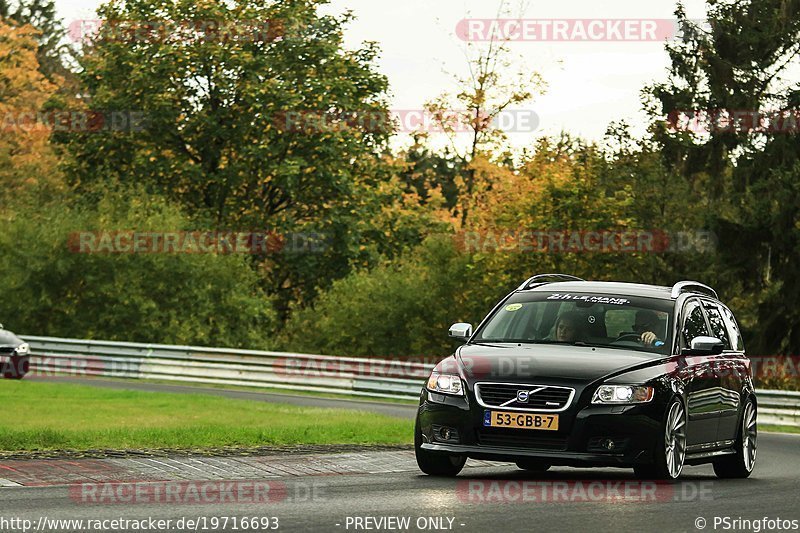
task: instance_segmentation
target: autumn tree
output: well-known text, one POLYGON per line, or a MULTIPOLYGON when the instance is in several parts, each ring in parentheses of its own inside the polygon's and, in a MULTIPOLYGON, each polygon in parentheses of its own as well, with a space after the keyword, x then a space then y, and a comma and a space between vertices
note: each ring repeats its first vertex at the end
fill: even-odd
POLYGON ((258 228, 282 233, 311 232, 324 236, 325 246, 314 253, 274 254, 259 265, 270 291, 281 295, 278 306, 285 312, 290 301, 309 299, 318 288, 347 273, 360 248, 359 220, 370 220, 361 197, 369 193, 386 139, 392 130, 384 100, 388 82, 373 66, 378 51, 373 42, 351 51, 343 46, 343 29, 351 16, 321 15, 318 10, 322 0, 245 0, 236 2, 131 0, 126 2, 112 1, 98 11, 106 22, 85 49, 83 78, 90 107, 100 110, 134 112, 145 119, 141 126, 123 131, 106 130, 65 138, 70 155, 69 176, 83 191, 98 182, 140 183, 182 206, 201 224, 224 228, 258 228))
POLYGON ((758 2, 708 1, 707 25, 699 27, 691 23, 680 5, 676 14, 686 30, 682 39, 668 46, 671 62, 667 80, 649 87, 654 139, 662 153, 665 166, 686 182, 691 193, 685 199, 686 210, 701 210, 718 235, 720 254, 710 280, 726 288, 721 292, 738 312, 749 338, 751 353, 795 353, 800 347, 800 315, 792 302, 800 298, 800 281, 796 275, 800 246, 798 187, 800 183, 800 137, 797 126, 797 107, 800 102, 800 88, 794 75, 800 59, 800 3, 796 0, 766 0, 758 2))
MULTIPOLYGON (((425 105, 464 168, 459 199, 460 225, 466 227, 469 217, 471 200, 481 178, 473 164, 479 158, 502 161, 511 157, 506 143, 507 136, 499 120, 503 113, 516 113, 515 121, 523 120, 530 125, 536 113, 515 107, 531 101, 533 97, 543 93, 546 85, 540 75, 512 57, 507 35, 491 34, 487 43, 468 42, 466 46, 467 73, 454 75, 455 90, 443 93, 425 105), (458 136, 464 132, 468 138, 466 143, 459 142, 458 136)), ((511 7, 502 1, 498 9, 498 18, 511 13, 511 7)))
POLYGON ((8 24, 19 26, 30 25, 38 31, 35 37, 38 44, 37 53, 38 68, 50 81, 61 87, 67 79, 70 89, 74 91, 75 76, 69 67, 75 57, 76 52, 70 43, 66 42, 66 32, 61 21, 58 16, 54 0, 0 0, 0 20, 4 20, 8 24))
POLYGON ((465 170, 464 165, 464 160, 447 145, 440 151, 432 149, 429 140, 430 135, 426 132, 414 132, 412 144, 406 149, 397 154, 397 159, 402 161, 402 166, 398 171, 398 175, 406 190, 416 193, 423 204, 427 203, 429 196, 438 194, 443 197, 447 208, 454 210, 458 204, 458 181, 465 170))
POLYGON ((38 69, 37 52, 37 31, 30 26, 10 26, 0 21, 0 202, 5 216, 12 216, 16 210, 10 208, 10 199, 14 198, 18 208, 22 201, 20 195, 39 195, 39 201, 44 201, 63 188, 63 180, 57 168, 58 160, 50 143, 51 125, 46 118, 45 106, 56 90, 56 86, 49 82, 38 69))

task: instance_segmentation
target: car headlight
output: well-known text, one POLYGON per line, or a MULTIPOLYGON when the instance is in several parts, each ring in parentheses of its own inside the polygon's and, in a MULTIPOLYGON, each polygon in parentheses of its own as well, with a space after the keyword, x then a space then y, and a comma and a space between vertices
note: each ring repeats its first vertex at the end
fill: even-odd
POLYGON ((19 355, 27 355, 31 352, 30 351, 29 343, 25 342, 21 344, 15 349, 16 354, 19 355))
POLYGON ((595 392, 592 401, 593 404, 633 404, 650 402, 654 395, 654 388, 649 386, 617 385, 601 385, 595 392))
POLYGON ((427 386, 428 390, 435 392, 463 396, 464 393, 460 376, 453 374, 440 374, 434 371, 430 376, 427 382, 427 386))

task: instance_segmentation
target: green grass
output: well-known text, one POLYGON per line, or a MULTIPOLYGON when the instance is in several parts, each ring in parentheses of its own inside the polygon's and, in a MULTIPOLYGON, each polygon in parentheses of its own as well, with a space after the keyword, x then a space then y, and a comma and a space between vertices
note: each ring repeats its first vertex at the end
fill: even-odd
MULTIPOLYGON (((170 385, 184 387, 207 388, 251 392, 259 392, 292 396, 310 396, 318 398, 323 398, 366 402, 375 403, 373 402, 413 405, 418 405, 418 399, 372 397, 348 394, 341 394, 313 391, 285 389, 272 387, 235 385, 212 383, 198 383, 159 379, 127 378, 113 378, 114 381, 121 381, 135 383, 149 383, 170 385)), ((425 379, 420 379, 420 389, 424 383, 425 379)))
POLYGON ((787 426, 781 425, 764 424, 758 423, 758 431, 770 432, 793 433, 800 433, 800 427, 787 426))
POLYGON ((225 398, 210 395, 159 393, 105 389, 78 385, 1 380, 0 385, 0 405, 4 405, 6 415, 0 423, 0 450, 10 451, 23 450, 70 449, 205 448, 227 446, 254 446, 308 444, 408 444, 412 438, 412 421, 352 410, 313 408, 225 398))

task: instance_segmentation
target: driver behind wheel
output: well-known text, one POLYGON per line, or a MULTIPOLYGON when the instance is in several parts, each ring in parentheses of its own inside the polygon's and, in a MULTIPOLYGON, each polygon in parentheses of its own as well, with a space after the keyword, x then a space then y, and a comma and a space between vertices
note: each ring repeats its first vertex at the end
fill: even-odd
POLYGON ((660 340, 654 331, 657 327, 659 320, 657 315, 654 311, 646 310, 641 310, 636 312, 635 318, 635 322, 632 327, 634 333, 639 335, 641 342, 650 346, 656 345, 660 340))

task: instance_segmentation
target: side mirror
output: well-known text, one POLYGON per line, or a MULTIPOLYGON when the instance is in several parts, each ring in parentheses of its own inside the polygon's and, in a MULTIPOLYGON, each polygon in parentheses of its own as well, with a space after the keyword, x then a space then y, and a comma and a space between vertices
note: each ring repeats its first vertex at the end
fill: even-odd
POLYGON ((722 353, 724 346, 723 342, 718 338, 707 336, 698 336, 691 340, 691 346, 689 350, 690 354, 699 355, 716 355, 722 353))
POLYGON ((4 327, 2 323, 0 323, 0 330, 4 329, 4 327))
POLYGON ((449 332, 449 337, 455 339, 467 341, 471 337, 472 333, 472 325, 468 323, 455 323, 450 327, 449 332))

